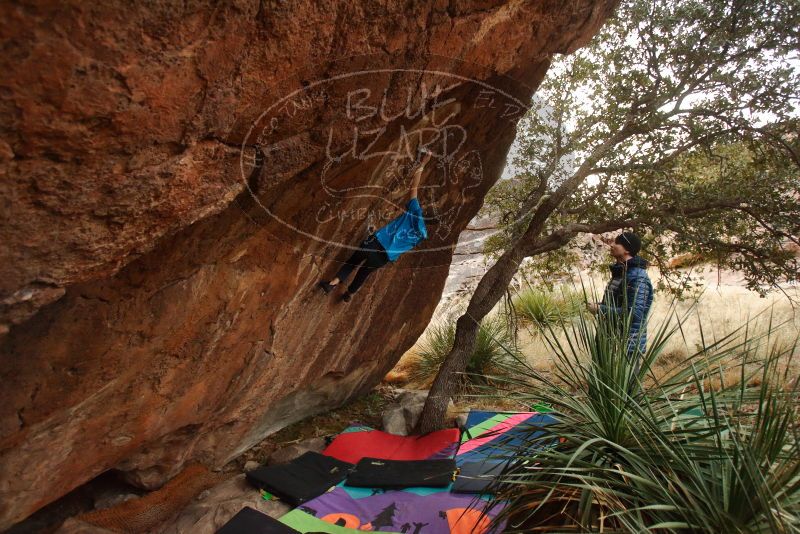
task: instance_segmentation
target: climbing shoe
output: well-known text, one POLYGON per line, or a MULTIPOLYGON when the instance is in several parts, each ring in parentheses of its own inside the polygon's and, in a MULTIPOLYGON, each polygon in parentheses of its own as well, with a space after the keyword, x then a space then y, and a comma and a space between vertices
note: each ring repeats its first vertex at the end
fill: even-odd
POLYGON ((351 299, 351 293, 347 291, 342 295, 341 300, 345 302, 349 302, 351 299))
POLYGON ((320 281, 317 285, 319 287, 323 290, 326 294, 331 292, 334 288, 335 286, 328 283, 324 281, 320 281))

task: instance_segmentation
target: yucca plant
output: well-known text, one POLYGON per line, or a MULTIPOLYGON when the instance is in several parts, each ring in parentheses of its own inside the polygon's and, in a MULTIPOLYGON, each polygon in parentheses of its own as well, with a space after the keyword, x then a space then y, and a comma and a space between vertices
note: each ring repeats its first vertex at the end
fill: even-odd
POLYGON ((646 390, 641 384, 671 336, 677 335, 689 315, 678 318, 673 310, 673 320, 659 325, 639 363, 628 357, 626 339, 603 332, 603 323, 582 315, 575 323, 550 325, 542 333, 557 362, 553 374, 543 374, 520 360, 515 374, 495 381, 504 390, 503 396, 527 404, 543 401, 551 406, 557 422, 547 426, 544 436, 532 429, 529 440, 521 446, 509 446, 502 456, 514 462, 496 483, 497 502, 509 503, 499 518, 509 520, 507 531, 588 532, 800 532, 800 461, 796 420, 798 409, 797 384, 787 390, 787 376, 777 372, 779 361, 789 361, 797 345, 764 353, 774 328, 771 324, 765 333, 755 334, 745 325, 690 354, 684 364, 646 390), (741 373, 738 385, 721 386, 717 392, 704 391, 704 383, 711 374, 729 372, 732 368, 741 373))
POLYGON ((565 286, 550 290, 541 289, 532 286, 528 286, 513 297, 513 307, 517 316, 535 326, 542 327, 548 324, 556 323, 571 319, 581 311, 581 300, 578 293, 574 290, 565 286))
POLYGON ((800 455, 796 433, 796 403, 786 395, 772 390, 764 382, 757 390, 763 397, 755 403, 756 412, 749 414, 722 409, 713 392, 699 402, 707 415, 707 425, 712 431, 708 436, 687 446, 672 446, 674 441, 663 441, 663 436, 655 435, 660 442, 644 450, 658 451, 658 455, 650 454, 648 467, 660 484, 639 486, 634 476, 629 477, 629 502, 638 504, 615 513, 627 530, 640 532, 643 525, 650 531, 669 530, 673 531, 746 533, 767 532, 783 533, 800 531, 800 455))
MULTIPOLYGON (((460 378, 459 393, 464 395, 478 386, 493 384, 493 377, 501 377, 514 372, 521 357, 513 338, 514 335, 502 316, 489 316, 481 322, 476 340, 475 348, 469 360, 465 371, 460 378)), ((426 382, 434 378, 442 362, 453 346, 456 326, 454 321, 442 320, 432 325, 417 352, 418 357, 410 372, 410 378, 415 381, 426 382)))

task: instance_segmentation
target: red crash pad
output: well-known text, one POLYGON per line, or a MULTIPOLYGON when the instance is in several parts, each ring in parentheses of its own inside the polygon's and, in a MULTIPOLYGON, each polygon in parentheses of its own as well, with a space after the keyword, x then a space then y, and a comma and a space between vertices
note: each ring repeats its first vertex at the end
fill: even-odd
POLYGON ((399 436, 376 430, 367 430, 340 433, 322 453, 346 462, 357 463, 364 457, 391 460, 420 460, 453 458, 460 438, 460 429, 453 428, 430 433, 422 436, 399 436))

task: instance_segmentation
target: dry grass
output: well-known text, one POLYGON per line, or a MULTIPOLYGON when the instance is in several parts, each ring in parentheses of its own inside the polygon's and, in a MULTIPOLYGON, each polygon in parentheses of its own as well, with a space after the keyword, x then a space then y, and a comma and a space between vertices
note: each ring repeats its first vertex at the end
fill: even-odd
POLYGON ((427 380, 415 380, 412 378, 420 360, 418 344, 422 341, 422 337, 414 346, 403 354, 398 362, 393 369, 389 371, 383 380, 383 383, 396 387, 415 389, 429 389, 432 383, 434 376, 427 380))
MULTIPOLYGON (((745 325, 750 330, 749 337, 756 337, 777 325, 782 325, 765 342, 771 347, 791 347, 800 334, 800 311, 782 292, 772 292, 765 298, 738 285, 719 285, 709 282, 695 300, 689 299, 678 301, 666 293, 657 292, 650 315, 649 328, 651 334, 666 321, 676 324, 679 317, 684 319, 679 332, 670 338, 661 356, 653 368, 656 380, 663 377, 668 371, 682 364, 688 355, 745 325)), ((541 371, 547 371, 553 363, 548 347, 534 330, 528 330, 519 336, 522 349, 532 366, 541 371)), ((786 293, 796 301, 800 298, 800 289, 796 288, 785 288, 786 293)), ((594 281, 594 287, 602 287, 602 281, 594 281)), ((718 386, 719 377, 708 382, 718 386)), ((728 378, 733 379, 733 372, 728 372, 728 378)), ((740 336, 746 335, 743 328, 740 336)))
MULTIPOLYGON (((796 302, 800 301, 800 288, 794 287, 784 288, 786 293, 772 292, 765 299, 745 288, 733 273, 706 272, 697 274, 697 279, 706 284, 696 294, 696 299, 677 301, 667 293, 657 292, 649 322, 650 333, 666 321, 676 322, 678 316, 685 318, 680 331, 671 337, 662 355, 653 367, 654 379, 659 380, 676 367, 682 365, 686 358, 704 344, 708 345, 749 322, 750 338, 755 337, 778 324, 782 324, 767 341, 770 347, 791 347, 800 335, 800 312, 786 295, 796 302)), ((519 331, 518 340, 522 352, 532 367, 541 372, 551 371, 554 362, 548 346, 534 328, 524 328, 519 331)), ((415 365, 417 345, 405 353, 393 370, 387 376, 387 383, 425 389, 430 384, 408 383, 408 371, 415 365)), ((706 386, 717 390, 721 382, 727 383, 740 377, 739 371, 729 370, 723 372, 723 377, 716 376, 708 378, 706 386)), ((605 278, 583 280, 587 291, 596 294, 604 287, 605 278)), ((800 374, 797 357, 788 371, 789 376, 800 374)), ((654 282, 659 274, 652 269, 650 275, 654 282)))
MULTIPOLYGON (((414 368, 416 367, 419 359, 417 344, 403 354, 398 362, 394 367, 384 378, 384 382, 390 384, 398 386, 411 385, 414 389, 421 388, 426 384, 412 383, 410 377, 414 368)), ((423 340, 422 336, 417 343, 423 340)))
MULTIPOLYGON (((676 313, 689 319, 682 324, 681 332, 670 339, 663 355, 655 364, 653 370, 656 379, 663 377, 668 371, 682 364, 687 355, 731 332, 741 329, 738 337, 742 339, 747 329, 751 338, 756 338, 780 324, 771 336, 760 341, 766 344, 770 350, 791 351, 793 346, 797 357, 796 341, 800 333, 800 310, 795 309, 789 299, 780 292, 771 293, 765 299, 744 288, 735 286, 720 286, 715 288, 708 288, 698 299, 694 309, 692 301, 676 303, 676 313)), ((741 372, 729 369, 723 372, 723 377, 717 376, 708 379, 705 387, 717 390, 722 382, 729 384, 739 382, 741 372)), ((655 302, 651 325, 657 325, 668 319, 670 303, 665 297, 655 302)), ((791 288, 786 292, 796 299, 800 294, 797 288, 791 288)), ((794 362, 795 374, 799 371, 794 362)), ((751 385, 757 385, 754 380, 750 380, 751 385)))
POLYGON ((392 385, 403 385, 409 383, 410 379, 408 369, 392 369, 387 373, 383 379, 384 383, 392 385))

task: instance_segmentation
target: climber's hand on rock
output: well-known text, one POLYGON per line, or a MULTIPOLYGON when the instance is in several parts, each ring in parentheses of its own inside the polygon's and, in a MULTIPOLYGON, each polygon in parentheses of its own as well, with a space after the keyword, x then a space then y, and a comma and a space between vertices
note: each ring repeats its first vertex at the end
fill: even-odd
POLYGON ((421 161, 421 166, 423 167, 429 162, 432 157, 432 153, 430 151, 426 151, 423 156, 422 160, 421 161))
POLYGON ((423 170, 425 166, 431 158, 432 154, 428 151, 424 151, 416 167, 416 170, 419 171, 423 170))

